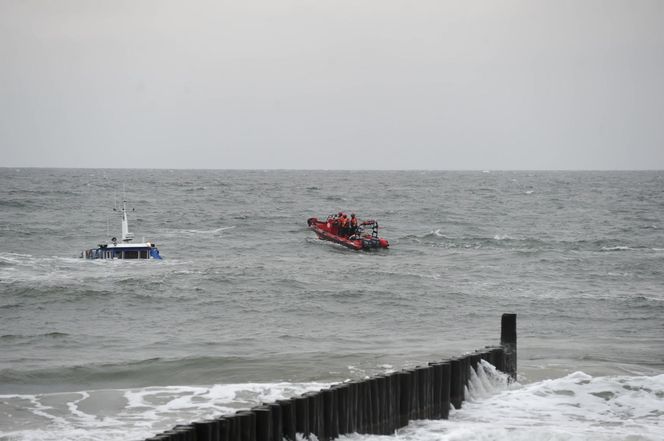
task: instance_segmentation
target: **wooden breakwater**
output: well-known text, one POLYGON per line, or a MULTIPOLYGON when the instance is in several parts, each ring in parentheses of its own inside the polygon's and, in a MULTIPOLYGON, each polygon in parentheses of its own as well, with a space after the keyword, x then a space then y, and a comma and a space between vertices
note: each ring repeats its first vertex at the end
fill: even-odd
POLYGON ((501 325, 501 340, 499 346, 490 346, 472 353, 442 361, 432 362, 427 365, 334 385, 329 388, 272 403, 268 403, 218 418, 181 425, 150 438, 145 441, 268 441, 296 441, 296 433, 311 439, 313 434, 320 441, 329 441, 341 435, 351 433, 388 435, 407 425, 410 420, 425 419, 448 419, 450 404, 457 410, 463 405, 465 388, 471 378, 471 369, 476 370, 480 360, 485 360, 514 379, 516 375, 516 314, 503 314, 501 325))

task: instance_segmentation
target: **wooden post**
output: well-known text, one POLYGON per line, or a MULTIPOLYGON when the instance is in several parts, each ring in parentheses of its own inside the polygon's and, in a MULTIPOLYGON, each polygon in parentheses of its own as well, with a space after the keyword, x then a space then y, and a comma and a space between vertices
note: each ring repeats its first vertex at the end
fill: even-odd
POLYGON ((517 331, 516 314, 503 314, 501 322, 501 345, 504 351, 504 371, 510 375, 512 379, 516 380, 517 366, 517 331))
POLYGON ((387 434, 389 435, 394 434, 395 430, 399 427, 400 406, 399 399, 399 379, 396 372, 391 373, 386 375, 387 383, 387 388, 389 408, 389 413, 387 421, 387 434))
POLYGON ((309 419, 309 403, 307 397, 301 396, 293 399, 295 406, 296 420, 296 432, 301 434, 306 437, 309 437, 310 432, 309 419))
POLYGON ((357 381, 352 381, 348 384, 349 394, 348 392, 349 408, 349 416, 348 433, 354 433, 359 432, 360 423, 361 417, 361 408, 359 404, 359 385, 357 381))
POLYGON ((209 420, 205 420, 210 423, 211 435, 210 440, 213 441, 220 441, 220 424, 218 419, 211 419, 209 420))
POLYGON ((461 408, 462 403, 463 399, 462 384, 462 363, 459 358, 455 358, 450 360, 451 371, 450 388, 450 401, 453 406, 457 410, 461 408))
POLYGON ((256 416, 253 412, 249 411, 243 411, 236 413, 239 422, 240 432, 240 441, 256 441, 256 416))
POLYGON ((403 427, 407 426, 410 419, 411 409, 411 380, 412 372, 403 370, 398 373, 400 393, 399 398, 399 423, 398 427, 403 427))
POLYGON ((194 430, 196 434, 196 441, 211 441, 212 436, 211 425, 209 421, 201 421, 192 423, 194 430))
POLYGON ((228 417, 221 417, 217 419, 219 427, 219 441, 233 441, 231 438, 231 424, 228 417))
POLYGON ((339 423, 337 399, 337 391, 333 388, 320 391, 322 397, 324 429, 327 439, 331 440, 337 438, 339 434, 339 423))
POLYGON ((332 387, 336 392, 337 416, 338 434, 347 434, 351 433, 349 430, 350 420, 349 416, 350 406, 349 394, 350 388, 348 384, 339 384, 332 387))
POLYGON ((442 363, 429 363, 433 371, 432 383, 433 399, 432 411, 430 417, 433 419, 441 419, 442 407, 442 363))
POLYGON ((442 381, 441 404, 441 418, 448 419, 449 415, 450 405, 450 397, 451 375, 451 366, 449 362, 442 363, 442 381))
POLYGON ((256 441, 273 441, 272 416, 271 410, 269 406, 259 406, 253 408, 252 412, 255 416, 255 431, 256 441))
POLYGON ((283 437, 290 441, 296 441, 297 426, 296 423, 296 412, 294 400, 280 400, 276 402, 281 407, 282 427, 282 431, 283 437))
POLYGON ((228 428, 230 441, 241 441, 241 433, 240 420, 237 413, 227 417, 228 428))
POLYGON ((272 430, 272 441, 281 441, 284 436, 283 423, 282 406, 277 403, 271 403, 266 405, 270 408, 272 420, 271 422, 272 430))

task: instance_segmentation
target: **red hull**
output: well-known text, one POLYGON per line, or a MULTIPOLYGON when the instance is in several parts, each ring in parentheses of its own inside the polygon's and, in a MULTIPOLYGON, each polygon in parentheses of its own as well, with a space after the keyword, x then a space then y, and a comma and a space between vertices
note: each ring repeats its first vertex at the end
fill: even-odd
POLYGON ((309 218, 307 222, 310 229, 316 233, 320 239, 333 242, 355 250, 389 248, 389 242, 385 239, 368 234, 364 234, 352 239, 338 234, 338 226, 330 219, 323 221, 313 218, 309 218))

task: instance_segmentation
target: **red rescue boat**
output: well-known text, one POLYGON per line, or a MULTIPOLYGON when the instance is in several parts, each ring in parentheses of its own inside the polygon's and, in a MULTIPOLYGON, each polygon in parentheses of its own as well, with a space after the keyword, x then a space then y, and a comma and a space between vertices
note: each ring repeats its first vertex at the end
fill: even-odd
POLYGON ((340 231, 339 218, 335 216, 330 216, 325 220, 320 220, 315 217, 309 218, 307 221, 309 228, 315 232, 320 239, 331 241, 355 250, 362 250, 388 248, 389 244, 388 240, 378 236, 378 223, 374 220, 366 220, 358 224, 356 231, 350 231, 346 234, 340 231))

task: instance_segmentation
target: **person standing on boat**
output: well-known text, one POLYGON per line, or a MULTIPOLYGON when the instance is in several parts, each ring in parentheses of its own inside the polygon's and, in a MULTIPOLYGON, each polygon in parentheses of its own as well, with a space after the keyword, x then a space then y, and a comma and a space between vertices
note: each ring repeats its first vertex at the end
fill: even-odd
POLYGON ((357 233, 358 221, 354 213, 352 215, 351 213, 350 224, 350 229, 349 234, 352 235, 353 235, 357 233))
POLYGON ((340 235, 344 237, 348 236, 349 224, 349 220, 346 214, 343 214, 340 221, 340 235))
POLYGON ((343 215, 343 212, 339 212, 334 218, 333 225, 336 226, 336 233, 337 235, 341 235, 341 223, 343 215))

